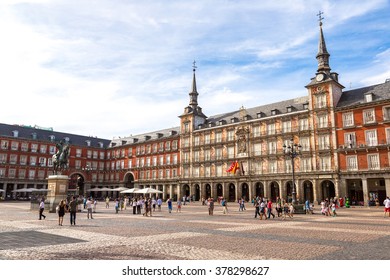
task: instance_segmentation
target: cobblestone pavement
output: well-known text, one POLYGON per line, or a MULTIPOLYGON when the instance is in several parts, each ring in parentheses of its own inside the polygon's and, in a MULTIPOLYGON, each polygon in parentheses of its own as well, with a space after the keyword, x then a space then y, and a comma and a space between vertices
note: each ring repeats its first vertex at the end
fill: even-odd
POLYGON ((308 215, 295 215, 293 219, 288 218, 284 220, 278 218, 266 220, 254 219, 254 209, 252 205, 247 205, 247 211, 239 212, 237 207, 231 203, 228 215, 223 215, 221 206, 216 206, 213 216, 209 216, 207 207, 196 203, 183 206, 181 213, 173 212, 169 214, 164 204, 161 212, 154 212, 152 218, 132 214, 132 209, 123 210, 116 214, 112 206, 106 210, 103 201, 99 203, 92 219, 87 219, 87 212, 77 213, 76 226, 70 226, 68 213, 64 216, 64 226, 59 226, 57 214, 48 212, 45 220, 38 220, 38 212, 30 210, 30 204, 26 202, 0 202, 0 259, 9 260, 134 260, 154 259, 163 260, 205 260, 244 259, 311 260, 354 259, 367 260, 389 260, 388 248, 390 248, 390 218, 383 217, 383 208, 361 208, 339 209, 337 217, 326 217, 320 214, 308 215))

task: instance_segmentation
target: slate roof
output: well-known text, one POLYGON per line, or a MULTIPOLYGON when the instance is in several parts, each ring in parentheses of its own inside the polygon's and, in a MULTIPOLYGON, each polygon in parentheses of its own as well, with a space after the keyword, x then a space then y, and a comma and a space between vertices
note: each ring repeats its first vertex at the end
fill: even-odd
POLYGON ((336 107, 341 110, 344 107, 354 106, 365 103, 365 95, 371 93, 373 96, 373 102, 376 102, 384 100, 390 100, 390 81, 380 84, 370 86, 356 89, 343 92, 341 97, 336 107))
MULTIPOLYGON (((258 113, 262 113, 262 117, 273 117, 272 112, 274 110, 276 110, 276 116, 278 115, 287 113, 287 107, 291 106, 291 112, 300 111, 304 110, 304 104, 307 104, 309 102, 309 98, 306 96, 302 97, 291 99, 269 104, 259 106, 251 108, 245 108, 246 114, 248 116, 248 120, 251 119, 258 119, 258 113)), ((240 110, 231 112, 225 113, 213 116, 210 116, 207 120, 208 123, 212 123, 216 124, 221 121, 225 121, 226 123, 230 123, 232 118, 236 118, 238 121, 241 117, 240 110)))
POLYGON ((109 146, 110 140, 99 138, 79 135, 61 132, 50 130, 52 129, 43 129, 35 127, 30 126, 16 125, 12 125, 0 123, 0 136, 8 137, 18 139, 24 139, 42 141, 51 141, 51 136, 55 137, 54 141, 57 142, 66 138, 67 136, 69 139, 69 143, 73 145, 82 146, 87 147, 87 140, 91 141, 90 147, 94 147, 96 148, 100 147, 99 142, 103 143, 103 149, 109 146), (18 131, 18 136, 14 137, 13 131, 18 131), (36 136, 35 140, 33 137, 34 133, 36 136))
POLYGON ((141 143, 151 141, 158 139, 167 138, 176 136, 180 134, 180 127, 171 127, 173 128, 164 129, 152 132, 143 133, 143 134, 134 135, 127 137, 122 137, 117 139, 113 139, 110 143, 110 147, 111 147, 130 144, 135 143, 141 143))

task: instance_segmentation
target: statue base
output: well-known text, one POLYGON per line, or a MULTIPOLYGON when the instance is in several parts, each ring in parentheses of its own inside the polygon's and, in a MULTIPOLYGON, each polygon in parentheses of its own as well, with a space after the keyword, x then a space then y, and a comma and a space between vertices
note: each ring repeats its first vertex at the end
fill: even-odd
POLYGON ((56 212, 56 208, 58 204, 59 206, 60 201, 67 198, 68 183, 69 179, 68 176, 62 175, 50 175, 48 178, 48 192, 47 197, 45 203, 50 206, 48 210, 51 214, 52 213, 56 212))

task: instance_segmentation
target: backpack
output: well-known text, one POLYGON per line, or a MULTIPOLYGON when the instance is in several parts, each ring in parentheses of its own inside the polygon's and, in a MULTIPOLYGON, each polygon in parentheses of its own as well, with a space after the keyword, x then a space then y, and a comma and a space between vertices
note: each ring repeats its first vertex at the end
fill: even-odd
POLYGON ((222 201, 222 206, 225 206, 225 201, 222 201))

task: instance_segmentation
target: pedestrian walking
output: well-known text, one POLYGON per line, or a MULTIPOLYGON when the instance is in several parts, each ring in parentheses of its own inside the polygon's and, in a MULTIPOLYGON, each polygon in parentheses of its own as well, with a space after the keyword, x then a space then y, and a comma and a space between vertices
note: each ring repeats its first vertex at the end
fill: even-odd
POLYGON ((213 215, 214 206, 214 202, 213 198, 209 198, 208 203, 208 205, 209 215, 213 215))
POLYGON ((39 220, 43 219, 42 218, 42 216, 44 220, 47 217, 43 214, 45 207, 44 198, 42 198, 40 202, 39 209, 39 220))
POLYGON ((158 198, 157 201, 158 211, 161 212, 162 199, 160 198, 158 198))
POLYGON ((222 198, 221 204, 223 208, 223 214, 228 214, 228 211, 227 202, 225 198, 222 198))
POLYGON ((87 214, 87 218, 90 219, 90 218, 93 219, 92 214, 93 206, 93 202, 91 197, 89 197, 86 202, 87 214))
POLYGON ((105 200, 106 206, 106 208, 109 208, 109 202, 110 200, 108 196, 107 196, 105 200))
POLYGON ((58 220, 59 226, 62 226, 63 224, 63 217, 64 219, 66 205, 64 200, 61 200, 58 206, 57 205, 58 209, 58 220))
POLYGON ((69 204, 70 220, 70 224, 76 225, 76 213, 78 209, 78 203, 75 196, 73 196, 69 204))
POLYGON ((96 213, 97 201, 95 198, 93 201, 93 213, 96 213))
POLYGON ((386 213, 389 213, 388 216, 389 214, 389 218, 390 216, 390 200, 388 196, 384 201, 383 203, 384 205, 384 217, 386 217, 386 213))
POLYGON ((177 211, 175 212, 181 212, 181 205, 182 203, 180 199, 177 201, 177 211))
POLYGON ((132 205, 133 209, 133 214, 134 216, 137 212, 137 199, 135 198, 134 197, 132 205))
POLYGON ((260 203, 260 209, 259 213, 260 211, 259 217, 261 221, 263 219, 263 215, 266 220, 267 218, 267 217, 265 213, 265 211, 266 205, 264 200, 263 199, 260 203))
POLYGON ((120 205, 120 202, 118 198, 116 198, 115 201, 115 213, 118 214, 120 205))
POLYGON ((337 216, 336 209, 336 204, 334 203, 333 202, 331 206, 332 216, 335 217, 337 216))
POLYGON ((167 200, 168 212, 171 213, 172 211, 172 200, 170 198, 167 200))
POLYGON ((274 219, 275 217, 275 216, 272 212, 272 201, 273 200, 269 199, 267 205, 267 218, 270 219, 271 214, 274 219))
POLYGON ((254 218, 257 218, 258 215, 260 218, 260 204, 258 200, 256 198, 254 202, 255 210, 255 214, 254 218))
POLYGON ((156 203, 157 203, 155 198, 153 197, 151 201, 152 205, 152 211, 155 212, 156 207, 156 203))

